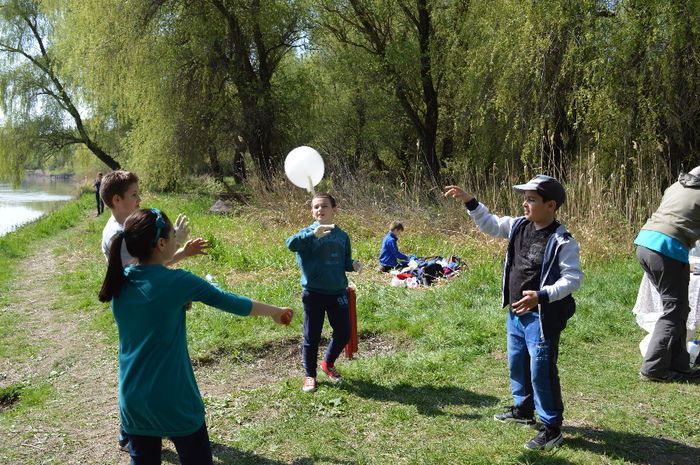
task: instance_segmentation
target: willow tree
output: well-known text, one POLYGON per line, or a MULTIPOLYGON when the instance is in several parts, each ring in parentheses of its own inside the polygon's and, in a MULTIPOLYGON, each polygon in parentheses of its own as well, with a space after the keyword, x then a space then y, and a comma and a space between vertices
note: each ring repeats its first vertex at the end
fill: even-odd
POLYGON ((83 144, 99 159, 112 169, 119 169, 119 163, 104 151, 94 134, 88 128, 81 113, 76 87, 72 81, 61 74, 59 61, 53 49, 54 30, 52 20, 40 9, 40 2, 28 0, 7 0, 0 5, 0 101, 5 118, 3 130, 4 143, 0 144, 3 159, 0 175, 17 179, 29 158, 40 161, 47 156, 63 151, 76 144, 83 144))
POLYGON ((536 166, 559 176, 565 176, 567 167, 576 153, 580 139, 581 108, 576 98, 591 52, 586 43, 586 28, 589 23, 590 9, 595 9, 595 0, 577 0, 569 2, 520 2, 516 0, 474 1, 470 7, 475 19, 469 26, 476 32, 472 47, 463 56, 464 63, 459 70, 460 77, 454 90, 455 98, 471 108, 464 125, 470 127, 474 145, 469 156, 474 158, 485 157, 489 163, 481 166, 512 164, 536 166))
POLYGON ((692 169, 700 159, 700 42, 700 3, 696 1, 675 1, 631 0, 617 3, 612 11, 615 18, 593 32, 601 52, 599 59, 591 63, 587 75, 587 85, 590 91, 586 97, 589 109, 585 122, 586 128, 597 134, 599 151, 606 157, 605 162, 619 166, 632 159, 639 168, 644 169, 652 164, 664 166, 670 181, 674 180, 681 169, 692 169))
POLYGON ((153 179, 167 177, 172 180, 159 187, 167 188, 181 174, 204 160, 212 171, 218 171, 219 154, 248 152, 261 179, 268 183, 275 173, 281 153, 275 146, 275 120, 277 108, 275 75, 284 57, 290 54, 303 34, 304 20, 303 1, 270 1, 251 0, 233 1, 211 0, 200 1, 165 0, 135 4, 106 0, 53 0, 63 5, 63 16, 67 19, 62 50, 75 57, 69 66, 94 92, 93 97, 104 106, 116 103, 120 118, 133 124, 130 140, 132 156, 141 160, 137 165, 143 168, 156 169, 153 179))
POLYGON ((444 74, 445 55, 449 50, 452 38, 451 29, 461 18, 456 14, 458 10, 444 2, 425 0, 410 1, 406 0, 351 0, 347 1, 321 0, 318 8, 320 25, 331 33, 338 42, 346 44, 364 52, 368 58, 357 63, 357 70, 371 72, 373 67, 377 67, 382 71, 378 82, 393 93, 404 114, 412 125, 418 144, 421 162, 434 180, 439 180, 441 167, 437 149, 439 117, 439 94, 444 74))

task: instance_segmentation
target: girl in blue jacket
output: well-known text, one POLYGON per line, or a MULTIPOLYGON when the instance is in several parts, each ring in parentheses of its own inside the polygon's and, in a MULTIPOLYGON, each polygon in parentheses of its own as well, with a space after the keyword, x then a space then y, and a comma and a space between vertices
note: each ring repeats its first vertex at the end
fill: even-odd
POLYGON ((175 445, 182 464, 212 464, 212 456, 205 420, 205 410, 194 375, 187 347, 185 318, 187 309, 192 301, 199 301, 227 312, 243 316, 252 315, 268 315, 277 323, 289 325, 294 312, 289 308, 276 307, 222 291, 201 278, 183 270, 167 268, 163 265, 171 259, 177 248, 172 224, 165 214, 156 208, 137 210, 126 219, 123 231, 112 241, 107 272, 99 297, 102 302, 111 301, 113 314, 119 331, 119 398, 121 422, 129 438, 129 450, 132 465, 160 464, 162 437, 169 437, 175 445), (120 252, 123 241, 131 255, 137 259, 137 264, 123 269, 120 252))

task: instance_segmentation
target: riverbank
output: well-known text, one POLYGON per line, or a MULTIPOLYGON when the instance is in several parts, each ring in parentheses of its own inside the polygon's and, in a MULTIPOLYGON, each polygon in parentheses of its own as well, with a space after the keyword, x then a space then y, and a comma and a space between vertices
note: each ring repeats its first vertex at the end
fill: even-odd
POLYGON ((68 201, 80 194, 81 190, 76 180, 71 176, 67 178, 59 176, 41 174, 34 171, 29 171, 18 186, 0 182, 0 237, 22 225, 36 220, 47 213, 57 209, 68 201))
MULTIPOLYGON (((406 211, 407 232, 401 237, 400 249, 421 255, 456 254, 467 259, 467 269, 460 277, 430 289, 390 288, 387 277, 371 271, 389 218, 376 210, 341 211, 336 221, 352 238, 354 256, 365 262, 365 273, 348 275, 358 295, 359 354, 350 362, 342 356, 337 366, 347 381, 335 386, 320 376, 319 390, 313 394, 302 393, 301 348, 302 317, 298 265, 283 241, 312 220, 302 205, 254 200, 231 217, 206 214, 213 201, 210 197, 145 195, 143 205, 160 207, 172 217, 181 211, 190 217, 193 235, 210 239, 214 246, 209 256, 182 261, 182 267, 200 275, 211 273, 228 290, 279 305, 290 304, 297 312, 290 328, 281 328, 262 318, 238 318, 195 303, 188 315, 189 348, 205 404, 216 463, 287 464, 491 464, 495 463, 582 464, 695 464, 700 450, 700 427, 695 417, 700 394, 699 385, 641 383, 637 378, 640 359, 637 344, 644 334, 630 313, 642 274, 632 254, 614 237, 594 237, 581 225, 572 232, 580 240, 586 281, 577 297, 578 311, 563 334, 559 363, 565 407, 564 446, 554 454, 527 452, 522 446, 535 432, 492 421, 492 415, 510 402, 505 344, 504 311, 498 306, 501 266, 505 244, 478 233, 461 209, 445 210, 439 231, 433 226, 434 214, 406 211)), ((129 464, 128 455, 117 450, 117 332, 108 307, 95 299, 106 267, 98 245, 107 216, 94 218, 91 195, 86 195, 42 219, 0 239, 0 439, 0 462, 9 464, 70 463, 129 464)), ((171 443, 165 441, 164 463, 177 463, 171 443)), ((331 334, 326 327, 323 346, 331 334)))

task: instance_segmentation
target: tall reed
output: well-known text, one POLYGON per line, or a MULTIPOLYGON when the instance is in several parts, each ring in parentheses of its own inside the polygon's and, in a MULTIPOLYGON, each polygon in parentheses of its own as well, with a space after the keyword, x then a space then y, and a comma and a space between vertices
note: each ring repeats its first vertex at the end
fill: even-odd
MULTIPOLYGON (((581 153, 566 167, 547 169, 540 166, 523 166, 518 162, 495 163, 485 171, 475 172, 466 166, 463 174, 452 181, 470 191, 493 212, 500 215, 518 216, 522 214, 522 196, 511 189, 513 185, 522 183, 539 173, 549 174, 568 173, 563 183, 568 199, 556 216, 603 256, 609 254, 602 249, 626 247, 632 248, 632 242, 639 229, 658 205, 664 189, 676 180, 679 173, 670 173, 660 157, 650 149, 645 154, 639 151, 615 158, 625 160, 613 168, 603 168, 594 151, 581 153)), ((391 219, 410 219, 414 225, 428 231, 432 228, 451 230, 468 230, 474 227, 460 203, 442 198, 443 188, 427 181, 419 174, 409 173, 392 177, 390 173, 366 173, 355 171, 342 162, 327 163, 325 179, 315 189, 329 191, 338 197, 342 208, 365 218, 368 224, 376 220, 382 224, 391 219)), ((284 210, 283 216, 295 224, 308 222, 307 203, 311 197, 310 193, 293 186, 280 176, 272 189, 255 196, 270 208, 284 210)))

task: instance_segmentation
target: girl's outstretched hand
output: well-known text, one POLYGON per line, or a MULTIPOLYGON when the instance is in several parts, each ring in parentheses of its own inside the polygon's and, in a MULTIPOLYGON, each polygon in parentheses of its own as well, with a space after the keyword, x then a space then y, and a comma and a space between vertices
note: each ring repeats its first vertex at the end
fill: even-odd
POLYGON ((190 257, 198 255, 207 255, 206 250, 211 247, 210 242, 201 238, 191 240, 187 241, 182 248, 183 256, 186 257, 190 257))
POLYGON ((277 323, 287 326, 291 323, 293 316, 293 309, 286 307, 280 307, 280 312, 272 316, 273 320, 277 323))

